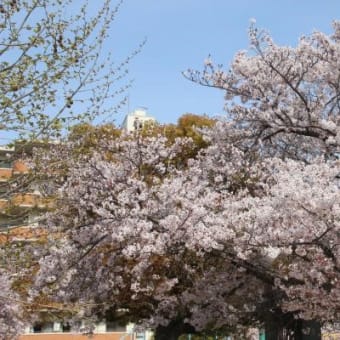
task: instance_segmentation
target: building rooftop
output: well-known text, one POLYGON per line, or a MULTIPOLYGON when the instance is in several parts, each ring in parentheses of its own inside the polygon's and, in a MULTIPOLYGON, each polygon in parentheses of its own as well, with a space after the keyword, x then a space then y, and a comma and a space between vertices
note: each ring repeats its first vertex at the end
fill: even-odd
POLYGON ((154 117, 148 114, 146 108, 142 107, 143 108, 138 108, 132 112, 126 115, 122 124, 122 129, 128 132, 130 132, 135 131, 142 128, 145 122, 150 121, 155 121, 154 117))

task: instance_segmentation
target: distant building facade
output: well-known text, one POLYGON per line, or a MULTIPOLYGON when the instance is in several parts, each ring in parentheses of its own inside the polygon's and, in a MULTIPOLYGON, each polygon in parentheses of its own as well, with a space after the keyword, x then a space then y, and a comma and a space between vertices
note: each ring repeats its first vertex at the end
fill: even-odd
POLYGON ((155 118, 151 116, 148 114, 146 109, 144 108, 139 108, 134 111, 126 115, 122 124, 122 129, 127 132, 131 132, 136 131, 142 129, 145 125, 145 123, 151 123, 155 122, 155 118))
MULTIPOLYGON (((71 332, 70 329, 66 328, 59 322, 46 322, 44 323, 35 325, 26 329, 25 333, 19 337, 19 340, 85 340, 89 338, 79 333, 71 332)), ((148 331, 144 332, 135 332, 133 328, 133 324, 129 324, 125 326, 120 325, 114 322, 107 322, 103 321, 96 324, 93 334, 89 339, 96 340, 152 340, 152 333, 148 331)))

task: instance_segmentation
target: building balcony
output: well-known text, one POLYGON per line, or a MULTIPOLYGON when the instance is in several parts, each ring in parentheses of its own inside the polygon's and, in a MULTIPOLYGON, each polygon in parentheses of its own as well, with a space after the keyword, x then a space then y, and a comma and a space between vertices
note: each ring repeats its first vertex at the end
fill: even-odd
POLYGON ((13 168, 12 166, 13 171, 13 175, 27 174, 29 170, 28 167, 23 161, 18 160, 13 162, 13 168))
POLYGON ((3 210, 5 210, 9 205, 9 201, 6 199, 0 199, 0 211, 3 210))
POLYGON ((40 205, 40 196, 36 194, 29 193, 25 193, 21 194, 20 192, 20 194, 16 194, 12 197, 11 202, 11 204, 15 206, 26 207, 33 207, 38 206, 39 203, 40 205))
POLYGON ((0 168, 0 182, 7 182, 12 176, 13 172, 12 168, 0 168))
POLYGON ((52 207, 53 203, 53 198, 49 198, 43 197, 40 194, 36 193, 20 193, 18 194, 13 195, 10 201, 10 204, 14 206, 26 208, 34 208, 34 207, 42 209, 52 207))

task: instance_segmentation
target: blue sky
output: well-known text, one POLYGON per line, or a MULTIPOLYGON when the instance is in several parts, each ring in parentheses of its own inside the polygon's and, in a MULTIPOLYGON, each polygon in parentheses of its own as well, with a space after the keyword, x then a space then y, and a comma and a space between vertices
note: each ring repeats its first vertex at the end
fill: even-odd
MULTIPOLYGON (((250 19, 255 17, 258 27, 269 31, 277 43, 294 46, 302 34, 310 34, 314 29, 330 33, 332 20, 340 19, 340 0, 212 0, 208 1, 198 0, 125 0, 113 25, 110 37, 110 45, 114 54, 118 59, 129 53, 146 37, 147 42, 142 51, 133 61, 129 67, 130 77, 135 82, 129 91, 130 103, 130 111, 140 106, 147 107, 149 113, 162 123, 176 121, 178 117, 187 112, 201 114, 218 115, 223 114, 223 93, 219 90, 202 87, 187 80, 180 73, 188 68, 201 69, 204 60, 210 53, 214 61, 228 66, 237 50, 248 48, 247 31, 250 19)), ((117 124, 121 122, 127 108, 114 118, 117 124)))

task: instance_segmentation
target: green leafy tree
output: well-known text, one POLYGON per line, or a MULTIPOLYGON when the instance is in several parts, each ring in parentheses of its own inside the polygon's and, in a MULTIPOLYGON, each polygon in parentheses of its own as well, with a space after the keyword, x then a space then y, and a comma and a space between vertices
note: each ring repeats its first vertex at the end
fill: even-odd
POLYGON ((28 1, 5 0, 0 7, 0 85, 1 89, 0 106, 1 130, 13 132, 22 137, 33 137, 38 138, 58 135, 64 126, 83 120, 91 120, 99 114, 112 113, 115 108, 104 103, 123 92, 127 85, 123 84, 117 89, 116 84, 127 72, 126 67, 132 55, 115 66, 110 54, 104 57, 102 52, 112 22, 115 17, 121 2, 114 6, 110 0, 103 0, 96 3, 98 9, 94 11, 89 1, 32 0, 28 1))

